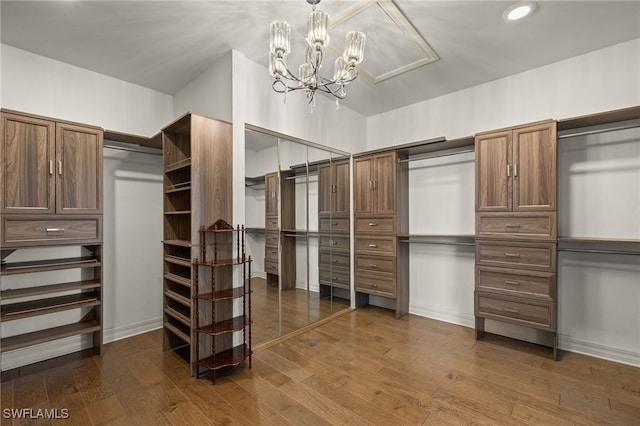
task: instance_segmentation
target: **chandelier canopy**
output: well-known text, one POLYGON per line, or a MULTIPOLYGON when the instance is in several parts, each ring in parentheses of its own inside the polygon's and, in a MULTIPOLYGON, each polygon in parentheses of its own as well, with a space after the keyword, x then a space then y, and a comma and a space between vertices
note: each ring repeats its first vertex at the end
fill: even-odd
POLYGON ((312 7, 312 11, 309 16, 307 26, 307 38, 306 62, 300 65, 297 75, 290 71, 285 60, 290 52, 290 25, 285 21, 277 20, 272 22, 270 28, 270 62, 269 71, 274 80, 271 87, 276 92, 285 94, 285 103, 287 92, 301 89, 305 91, 308 103, 314 106, 316 89, 335 96, 337 102, 346 97, 345 86, 357 78, 358 72, 356 66, 362 62, 366 37, 361 31, 351 31, 346 34, 346 42, 343 55, 337 58, 334 64, 333 78, 329 79, 319 75, 323 59, 323 48, 328 47, 330 38, 328 33, 329 15, 315 7, 321 0, 306 0, 312 7))

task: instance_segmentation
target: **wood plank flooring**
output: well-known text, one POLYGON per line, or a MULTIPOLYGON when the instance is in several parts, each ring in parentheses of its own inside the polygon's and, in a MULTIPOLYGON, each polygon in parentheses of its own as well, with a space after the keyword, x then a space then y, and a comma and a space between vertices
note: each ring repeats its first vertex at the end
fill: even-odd
POLYGON ((563 351, 559 362, 551 361, 551 349, 492 335, 476 342, 471 329, 411 315, 396 321, 392 311, 371 307, 356 310, 254 354, 252 369, 240 367, 219 373, 215 387, 206 377, 199 380, 189 378, 187 366, 175 353, 162 353, 161 332, 156 331, 108 344, 103 357, 86 357, 43 371, 5 381, 1 383, 2 408, 69 409, 69 418, 65 420, 17 420, 1 419, 2 425, 36 424, 41 425, 259 425, 455 425, 474 424, 497 425, 534 425, 595 424, 640 425, 640 369, 563 351))

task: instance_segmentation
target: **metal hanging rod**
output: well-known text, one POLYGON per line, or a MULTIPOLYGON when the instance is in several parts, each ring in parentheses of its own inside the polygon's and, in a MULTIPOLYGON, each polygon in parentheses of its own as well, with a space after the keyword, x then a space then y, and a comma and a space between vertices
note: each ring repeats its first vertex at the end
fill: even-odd
POLYGON ((400 160, 397 162, 401 163, 413 161, 430 159, 435 158, 444 157, 454 155, 462 154, 471 152, 475 152, 475 149, 468 149, 454 152, 443 153, 435 155, 427 155, 429 154, 415 156, 400 160))
POLYGON ((596 134, 604 133, 640 127, 640 123, 635 123, 613 127, 607 128, 597 129, 586 131, 574 133, 562 134, 557 136, 558 139, 562 139, 566 138, 596 134))
POLYGON ((158 149, 139 146, 135 145, 127 146, 117 143, 104 141, 103 147, 106 148, 124 151, 141 153, 153 155, 157 155, 161 156, 163 155, 162 150, 158 149))
POLYGON ((558 251, 573 252, 583 253, 600 254, 624 255, 631 255, 636 256, 640 255, 640 251, 629 251, 609 250, 587 249, 562 248, 558 248, 558 251))

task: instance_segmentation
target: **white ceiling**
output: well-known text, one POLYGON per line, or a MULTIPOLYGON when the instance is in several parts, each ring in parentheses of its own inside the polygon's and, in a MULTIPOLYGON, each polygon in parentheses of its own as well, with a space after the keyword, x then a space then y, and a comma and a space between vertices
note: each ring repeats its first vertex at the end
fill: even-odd
MULTIPOLYGON (((301 61, 302 41, 310 6, 303 0, 273 1, 7 1, 1 0, 0 42, 166 93, 172 95, 231 48, 241 52, 251 59, 268 67, 269 23, 275 19, 286 19, 292 27, 292 49, 299 53, 291 55, 290 63, 295 70, 301 61)), ((375 84, 361 77, 347 88, 348 95, 343 104, 367 116, 379 113, 640 37, 640 1, 539 1, 536 13, 522 21, 509 23, 502 20, 502 11, 514 2, 496 1, 434 1, 398 0, 394 3, 440 57, 438 61, 375 84)), ((342 45, 339 35, 349 28, 367 30, 368 36, 363 67, 367 70, 385 70, 392 64, 410 61, 415 56, 405 51, 394 53, 392 45, 405 46, 408 40, 392 35, 398 30, 387 27, 375 5, 366 12, 347 21, 331 31, 333 44, 340 50, 342 45)), ((323 0, 319 7, 337 17, 358 2, 323 0)), ((327 78, 332 75, 333 57, 325 59, 327 78)))

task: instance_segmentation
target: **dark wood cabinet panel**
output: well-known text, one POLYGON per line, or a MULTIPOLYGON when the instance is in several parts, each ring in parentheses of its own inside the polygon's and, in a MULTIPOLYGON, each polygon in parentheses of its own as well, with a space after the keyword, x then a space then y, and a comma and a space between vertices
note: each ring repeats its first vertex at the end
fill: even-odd
POLYGON ((102 131, 74 125, 57 123, 56 128, 56 173, 57 177, 56 196, 56 209, 58 213, 87 214, 98 214, 102 212, 102 154, 103 140, 102 131))
POLYGON ((350 165, 349 161, 344 161, 332 164, 335 169, 335 200, 333 212, 338 215, 349 215, 350 211, 350 165))
POLYGON ((318 166, 318 211, 319 215, 324 215, 332 213, 332 202, 334 177, 334 168, 329 163, 318 166))
POLYGON ((396 211, 396 164, 397 162, 395 152, 390 153, 373 156, 373 168, 374 172, 373 187, 373 213, 378 214, 394 214, 396 211))
POLYGON ((483 135, 476 138, 476 207, 477 211, 512 211, 511 172, 511 131, 483 135))
POLYGON ((2 160, 1 178, 2 196, 2 213, 55 213, 55 180, 54 173, 55 151, 55 122, 33 117, 2 113, 2 141, 0 145, 0 156, 2 160))
POLYGON ((369 214, 373 213, 373 185, 372 181, 373 177, 373 157, 368 157, 364 158, 359 158, 354 160, 354 214, 369 214))
POLYGON ((556 210, 556 204, 556 128, 555 123, 551 124, 545 124, 514 130, 513 143, 513 211, 525 211, 556 210))
POLYGON ((277 219, 278 213, 278 178, 277 173, 272 173, 265 175, 265 216, 275 216, 277 219))

